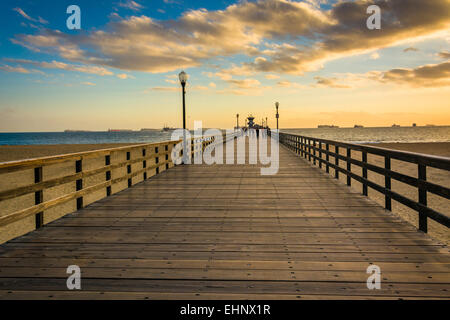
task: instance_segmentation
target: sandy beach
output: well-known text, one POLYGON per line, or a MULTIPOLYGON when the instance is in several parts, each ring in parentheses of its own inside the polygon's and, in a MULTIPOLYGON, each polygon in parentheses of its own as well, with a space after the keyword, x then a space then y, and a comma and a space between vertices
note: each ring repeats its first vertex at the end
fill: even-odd
MULTIPOLYGON (((15 146, 0 146, 0 162, 32 158, 63 154, 130 145, 129 143, 114 143, 112 144, 85 144, 63 145, 37 145, 15 146)), ((373 144, 373 146, 441 156, 450 157, 450 142, 440 142, 438 143, 387 143, 373 144)), ((403 219, 416 226, 418 225, 418 214, 414 211, 392 200, 392 206, 393 212, 397 214, 403 219)), ((445 186, 450 187, 450 172, 429 168, 427 173, 429 181, 445 186)), ((450 243, 450 236, 447 229, 429 219, 429 233, 432 237, 445 243, 450 243)), ((428 194, 428 205, 432 208, 444 214, 450 215, 450 205, 449 201, 443 198, 428 194)), ((411 176, 417 177, 417 166, 412 164, 400 161, 392 160, 392 169, 411 176)), ((393 190, 412 199, 417 200, 417 190, 414 188, 399 182, 392 181, 392 186, 393 190)), ((373 190, 369 189, 369 197, 384 206, 384 196, 373 190)), ((369 179, 381 185, 384 185, 384 177, 374 173, 369 172, 369 179)), ((384 158, 375 156, 369 156, 368 161, 382 167, 384 166, 384 158)), ((361 193, 361 184, 352 180, 352 188, 361 193)), ((0 180, 0 190, 9 189, 4 185, 0 180)), ((347 178, 341 174, 340 179, 344 184, 347 178)), ((360 156, 359 152, 355 152, 353 156, 358 159, 360 156)), ((354 171, 360 173, 360 168, 352 167, 354 171)), ((345 163, 341 161, 340 165, 344 167, 345 163)), ((329 172, 333 175, 333 169, 329 172)), ((345 150, 341 150, 343 155, 345 150)))
POLYGON ((109 148, 119 147, 129 145, 138 144, 140 143, 106 143, 104 144, 66 144, 44 145, 0 145, 0 162, 19 160, 49 156, 95 150, 109 148))

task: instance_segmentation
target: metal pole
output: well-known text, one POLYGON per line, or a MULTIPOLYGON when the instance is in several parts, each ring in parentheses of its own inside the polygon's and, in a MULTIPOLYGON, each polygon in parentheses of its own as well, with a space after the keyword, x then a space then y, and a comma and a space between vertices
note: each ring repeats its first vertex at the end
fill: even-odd
POLYGON ((182 83, 182 93, 183 109, 183 129, 186 129, 186 123, 185 106, 185 83, 182 83))

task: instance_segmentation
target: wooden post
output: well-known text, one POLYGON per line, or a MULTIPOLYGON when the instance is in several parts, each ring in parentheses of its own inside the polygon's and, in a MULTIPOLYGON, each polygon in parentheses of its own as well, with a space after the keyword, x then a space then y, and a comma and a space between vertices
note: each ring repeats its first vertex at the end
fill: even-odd
POLYGON ((308 137, 307 141, 308 145, 308 160, 311 161, 311 141, 308 137))
POLYGON ((351 160, 350 162, 351 156, 351 149, 349 148, 347 148, 347 172, 348 170, 347 179, 347 186, 351 186, 351 178, 350 174, 351 170, 351 160))
POLYGON ((335 172, 335 178, 338 179, 339 179, 339 170, 336 168, 339 167, 339 156, 338 158, 339 152, 339 146, 336 146, 335 144, 335 167, 336 165, 335 172))
MULTIPOLYGON (((391 199, 386 193, 385 198, 385 207, 386 209, 391 211, 392 210, 391 203, 391 199)), ((387 175, 385 173, 385 188, 389 190, 391 190, 391 178, 387 175)), ((385 156, 385 169, 390 170, 391 168, 391 158, 387 156, 385 156)))
MULTIPOLYGON (((38 167, 34 169, 34 183, 38 183, 42 182, 43 178, 43 169, 42 167, 38 167)), ((38 229, 42 227, 44 223, 43 222, 43 212, 40 212, 35 215, 35 228, 38 229)), ((40 190, 35 192, 35 205, 37 205, 43 202, 43 190, 40 190)))
MULTIPOLYGON (((105 166, 110 166, 111 162, 111 160, 110 162, 111 157, 110 155, 106 155, 105 158, 105 166)), ((106 182, 107 181, 111 180, 111 172, 112 171, 108 170, 105 175, 106 182)), ((106 192, 107 196, 110 196, 111 194, 111 186, 107 186, 106 188, 106 192)))
MULTIPOLYGON (((367 196, 368 194, 368 187, 366 183, 363 183, 362 187, 362 191, 363 195, 367 196)), ((365 164, 367 164, 367 152, 363 151, 362 154, 362 162, 365 164)), ((362 169, 363 178, 366 179, 367 179, 367 169, 368 168, 364 167, 362 169)))
MULTIPOLYGON (((80 159, 81 160, 76 160, 75 167, 76 174, 82 172, 82 160, 80 159)), ((83 197, 80 197, 76 199, 76 202, 77 210, 80 210, 83 206, 83 197)), ((83 186, 83 181, 82 179, 78 179, 77 181, 76 179, 76 191, 82 190, 83 186)))
MULTIPOLYGON (((127 174, 130 174, 132 171, 131 164, 127 164, 127 174)), ((131 152, 127 152, 126 155, 126 160, 131 160, 131 152)), ((128 187, 131 187, 132 185, 132 179, 130 178, 128 178, 128 187)))
POLYGON ((327 150, 326 157, 326 173, 329 173, 329 145, 330 144, 326 143, 326 152, 327 150))
POLYGON ((304 157, 304 139, 302 136, 300 139, 301 146, 300 144, 301 152, 301 156, 304 157))
POLYGON ((322 168, 322 143, 323 142, 319 141, 319 168, 322 168))
MULTIPOLYGON (((143 174, 143 180, 146 180, 147 178, 147 174, 146 170, 143 174)), ((143 160, 143 168, 144 170, 147 166, 146 160, 143 160)), ((142 149, 142 156, 145 157, 146 155, 146 149, 142 149)))
MULTIPOLYGON (((427 233, 427 217, 425 213, 421 210, 419 210, 419 230, 423 231, 423 232, 427 233)), ((421 188, 419 183, 418 195, 419 197, 419 203, 425 206, 427 206, 427 192, 425 189, 421 188)), ((426 173, 426 166, 424 165, 419 164, 418 167, 418 179, 421 180, 425 181, 427 180, 426 173)))
POLYGON ((316 141, 314 138, 313 143, 313 164, 316 165, 316 141))

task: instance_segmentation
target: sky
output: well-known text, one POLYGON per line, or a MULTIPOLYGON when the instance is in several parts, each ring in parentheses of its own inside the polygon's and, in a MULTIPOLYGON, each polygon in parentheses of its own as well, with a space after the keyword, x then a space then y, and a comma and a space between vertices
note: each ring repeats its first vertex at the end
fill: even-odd
POLYGON ((189 74, 186 97, 187 125, 192 129, 194 120, 201 120, 206 128, 233 128, 238 113, 242 119, 252 113, 258 123, 267 117, 269 126, 276 127, 275 102, 280 102, 280 128, 308 128, 323 124, 331 124, 347 127, 357 124, 367 126, 412 125, 450 125, 450 0, 307 0, 301 1, 279 0, 242 1, 180 0, 89 0, 1 0, 0 8, 0 132, 59 131, 67 129, 90 130, 160 128, 165 124, 174 127, 182 126, 181 90, 177 75, 182 69, 189 74), (69 30, 65 21, 69 18, 66 7, 76 4, 81 10, 81 30, 69 30), (368 30, 366 21, 372 15, 366 11, 370 5, 378 5, 381 10, 381 29, 368 30))

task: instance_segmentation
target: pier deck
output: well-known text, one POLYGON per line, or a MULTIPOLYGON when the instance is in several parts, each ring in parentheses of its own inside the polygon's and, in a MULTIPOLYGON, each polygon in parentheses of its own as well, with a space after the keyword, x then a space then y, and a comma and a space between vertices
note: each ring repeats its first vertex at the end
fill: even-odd
POLYGON ((30 233, 0 246, 0 299, 279 299, 450 298, 450 254, 447 248, 366 197, 352 190, 281 146, 280 151, 280 169, 277 175, 261 177, 259 167, 252 165, 191 165, 177 166, 130 188, 94 203, 30 233), (77 264, 81 269, 81 290, 68 291, 66 267, 77 264), (371 263, 381 268, 381 290, 369 290, 365 284, 369 275, 365 271, 371 263))

